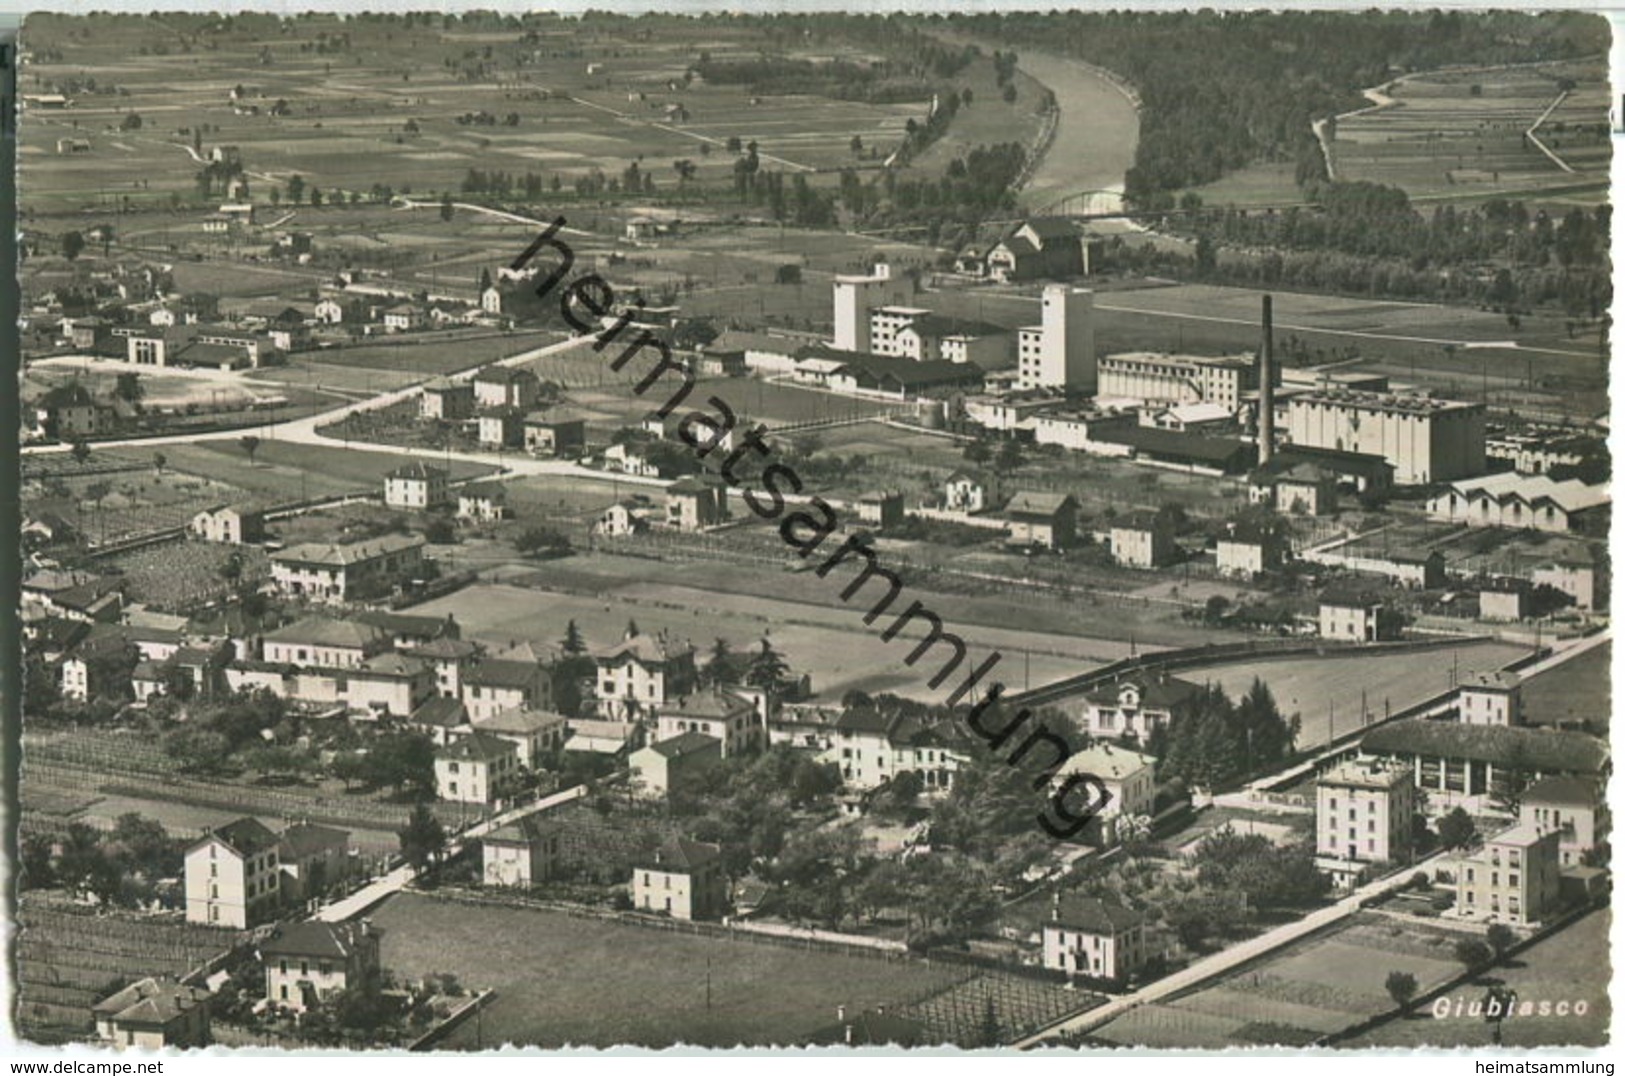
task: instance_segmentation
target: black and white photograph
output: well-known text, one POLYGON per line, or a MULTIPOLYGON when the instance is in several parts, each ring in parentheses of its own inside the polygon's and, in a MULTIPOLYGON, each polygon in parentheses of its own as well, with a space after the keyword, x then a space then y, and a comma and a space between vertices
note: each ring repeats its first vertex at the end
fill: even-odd
POLYGON ((12 1037, 41 1055, 137 1059, 156 1049, 351 1052, 646 1047, 1015 1051, 1471 1049, 1478 1058, 1610 1045, 1610 404, 1612 24, 1599 10, 802 9, 751 10, 262 10, 28 13, 7 58, 15 68, 18 610, 8 641, 21 655, 9 945, 12 1037))

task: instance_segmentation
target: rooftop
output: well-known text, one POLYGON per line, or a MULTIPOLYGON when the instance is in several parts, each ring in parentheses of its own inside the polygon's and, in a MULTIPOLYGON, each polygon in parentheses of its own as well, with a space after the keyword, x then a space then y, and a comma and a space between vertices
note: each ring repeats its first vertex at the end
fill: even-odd
POLYGON ((333 923, 315 920, 278 926, 267 939, 260 944, 261 955, 313 957, 346 960, 361 946, 363 937, 375 936, 378 932, 365 921, 333 923))
POLYGON ((251 817, 242 817, 228 824, 209 830, 188 848, 194 848, 217 838, 240 856, 249 856, 273 847, 278 843, 279 837, 261 822, 251 817))
POLYGON ((1381 755, 1428 755, 1487 762, 1496 765, 1514 765, 1548 774, 1601 775, 1607 768, 1610 753, 1607 743, 1581 732, 1513 726, 1467 725, 1458 722, 1411 718, 1373 728, 1361 741, 1361 753, 1381 755))
POLYGON ((459 737, 440 749, 439 757, 454 761, 472 761, 485 762, 515 754, 518 750, 512 742, 483 732, 475 731, 459 737))
POLYGON ((638 868, 672 872, 689 872, 720 859, 721 849, 717 844, 677 838, 668 841, 638 861, 638 868))
POLYGON ((502 710, 485 719, 473 722, 473 726, 476 731, 491 733, 528 734, 565 724, 567 720, 564 715, 552 711, 524 709, 515 707, 502 710))
POLYGON ((317 615, 308 617, 264 634, 264 641, 325 647, 341 647, 363 649, 387 643, 386 633, 381 627, 352 620, 317 615))
POLYGON ((1573 776, 1554 776, 1535 781, 1526 788, 1521 798, 1523 805, 1534 804, 1594 808, 1604 802, 1603 791, 1596 780, 1573 776))
POLYGON ((425 542, 423 536, 392 534, 350 543, 305 543, 271 554, 274 562, 312 565, 322 567, 348 567, 423 546, 425 542))
POLYGON ((1376 760, 1356 760, 1344 762, 1319 777, 1317 785, 1328 786, 1385 790, 1407 783, 1412 777, 1411 770, 1401 767, 1390 767, 1376 760))
POLYGON ((722 742, 716 738, 700 733, 690 731, 682 733, 677 736, 650 744, 648 748, 668 758, 678 758, 720 746, 722 742))
POLYGON ((1123 905, 1093 897, 1068 894, 1059 896, 1053 907, 1052 920, 1057 926, 1098 935, 1113 935, 1143 924, 1143 916, 1123 905))
POLYGON ((300 859, 335 848, 347 851, 350 835, 348 831, 316 825, 308 822, 299 822, 288 827, 281 835, 279 845, 279 856, 283 859, 300 859))

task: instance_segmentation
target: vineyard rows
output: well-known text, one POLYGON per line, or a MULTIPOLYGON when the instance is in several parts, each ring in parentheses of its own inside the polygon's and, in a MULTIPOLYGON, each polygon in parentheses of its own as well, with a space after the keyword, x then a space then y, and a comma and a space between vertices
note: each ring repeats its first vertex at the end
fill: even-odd
POLYGON ((982 1046, 988 999, 992 1000, 995 1017, 999 1025, 1001 1043, 1007 1043, 1070 1014, 1092 1008, 1105 999, 1017 975, 989 971, 967 978, 940 992, 903 1007, 903 1014, 926 1025, 928 1042, 944 1041, 967 1047, 982 1046))

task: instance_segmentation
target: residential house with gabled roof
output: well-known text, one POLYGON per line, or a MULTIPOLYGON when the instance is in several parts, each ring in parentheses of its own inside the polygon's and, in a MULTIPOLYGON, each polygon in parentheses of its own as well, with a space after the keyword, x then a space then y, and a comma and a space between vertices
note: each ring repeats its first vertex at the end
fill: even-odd
POLYGON ((1337 585, 1325 589, 1319 597, 1319 634, 1323 638, 1357 642, 1373 642, 1384 637, 1383 615, 1385 604, 1379 595, 1357 586, 1337 585))
POLYGON ((361 993, 379 988, 381 932, 364 919, 353 922, 332 923, 314 920, 280 926, 258 946, 265 973, 265 999, 274 1006, 297 1013, 303 1013, 342 992, 361 993))
POLYGON ((632 753, 629 762, 634 780, 641 782, 645 793, 652 796, 664 798, 691 787, 722 759, 722 742, 718 738, 692 731, 664 740, 659 740, 632 753))
POLYGON ((23 615, 50 615, 87 622, 105 622, 117 620, 123 608, 122 580, 116 576, 98 574, 82 570, 65 570, 46 568, 27 575, 20 584, 23 615))
POLYGON ((1023 490, 1016 493, 1005 508, 1008 545, 1028 549, 1062 550, 1072 545, 1076 534, 1078 503, 1071 494, 1052 493, 1023 490))
POLYGON ((597 667, 596 690, 599 712, 613 720, 631 721, 642 715, 658 714, 670 701, 691 694, 697 687, 698 679, 693 646, 663 631, 657 635, 633 634, 614 645, 595 652, 593 656, 597 667))
POLYGON ((343 619, 321 615, 313 615, 266 633, 261 640, 263 661, 273 664, 338 669, 360 668, 368 659, 390 650, 391 640, 383 629, 356 619, 343 619))
POLYGON ((472 380, 475 394, 475 403, 478 408, 516 408, 521 416, 535 407, 540 395, 540 384, 536 375, 526 368, 497 365, 490 365, 477 372, 472 380))
POLYGON ((477 731, 453 738, 436 752, 435 769, 438 796, 441 800, 487 805, 502 797, 511 789, 519 774, 518 748, 508 740, 477 731))
POLYGON ((183 857, 187 922, 244 929, 273 919, 281 903, 281 877, 277 835, 257 819, 245 817, 211 830, 188 846, 183 857))
POLYGON ((1486 838, 1481 846, 1459 858, 1451 865, 1456 881, 1455 917, 1525 926, 1542 922, 1558 911, 1561 880, 1559 832, 1520 823, 1486 838))
POLYGON ((411 510, 429 510, 447 502, 448 473, 443 469, 425 464, 421 461, 414 461, 390 471, 384 481, 384 502, 386 506, 411 510))
POLYGON ((425 540, 422 536, 390 534, 376 538, 346 543, 306 543, 273 553, 271 557, 272 578, 279 591, 290 597, 337 603, 387 595, 393 587, 409 580, 422 569, 425 540))
POLYGON ((764 724, 755 701, 727 688, 716 686, 678 699, 659 710, 657 738, 663 741, 693 730, 722 740, 722 754, 724 758, 761 749, 765 738, 764 724))
POLYGON ((205 541, 230 544, 242 544, 263 541, 266 535, 264 510, 258 506, 246 504, 228 504, 205 509, 194 515, 188 526, 189 533, 205 541))
POLYGON ((1139 569, 1153 569, 1172 564, 1178 555, 1171 522, 1163 513, 1141 512, 1129 513, 1111 520, 1110 543, 1114 562, 1120 566, 1139 569))
POLYGON ((1298 515, 1319 516, 1335 514, 1338 507, 1337 487, 1339 479, 1334 471, 1310 461, 1294 461, 1289 457, 1283 465, 1274 460, 1249 474, 1249 499, 1252 504, 1271 507, 1280 512, 1298 515))
POLYGON ((1150 956, 1146 940, 1144 916, 1119 903, 1081 895, 1056 893, 1053 898, 1051 916, 1043 925, 1043 967, 1092 980, 1121 982, 1144 965, 1150 956))
POLYGON ((36 427, 49 437, 64 441, 92 436, 103 431, 105 424, 106 409, 97 404, 89 391, 75 382, 53 388, 44 393, 33 405, 36 427))
POLYGON ((419 399, 419 414, 421 418, 448 422, 471 418, 475 412, 475 386, 470 382, 440 378, 425 384, 419 399))
POLYGON ((562 837, 557 827, 549 825, 533 813, 501 826, 481 837, 483 885, 490 886, 524 888, 550 879, 557 869, 562 851, 562 837))
POLYGON ((130 1049, 155 1050, 170 1048, 202 1048, 211 1045, 210 1004, 212 996, 206 988, 184 984, 168 978, 147 977, 128 985, 93 1005, 91 1011, 98 1039, 118 1050, 130 1049))
POLYGON ((1204 689, 1199 685, 1161 672, 1127 676, 1089 691, 1084 698, 1081 713, 1082 729, 1091 737, 1106 739, 1134 738, 1143 745, 1157 728, 1169 728, 1176 719, 1187 713, 1204 689))
POLYGON ((315 899, 343 885, 351 875, 350 835, 348 831, 301 821, 288 826, 279 837, 277 849, 282 873, 283 898, 292 903, 315 899))
POLYGON ((651 912, 689 920, 705 920, 719 917, 728 903, 728 881, 721 871, 721 846, 700 841, 677 838, 668 840, 632 866, 632 906, 640 912, 651 912))
POLYGON ((1215 564, 1221 575, 1249 579, 1280 568, 1285 564, 1290 548, 1289 532, 1283 524, 1265 522, 1233 521, 1228 524, 1225 532, 1217 538, 1215 549, 1215 564))
POLYGON ((552 682, 550 670, 537 662, 495 658, 487 658, 461 672, 460 678, 461 698, 474 722, 486 720, 503 711, 512 709, 545 711, 552 707, 552 682))
POLYGON ((645 501, 633 498, 623 498, 609 506, 600 513, 592 528, 594 535, 613 538, 629 536, 647 530, 649 517, 654 511, 645 501))
POLYGON ((667 841, 635 863, 632 875, 632 895, 634 909, 686 920, 718 919, 726 908, 727 884, 722 870, 721 849, 717 844, 676 838, 667 841))
POLYGON ((509 513, 506 491, 502 484, 495 482, 476 482, 463 487, 457 491, 457 517, 476 523, 489 523, 498 522, 508 517, 509 513))
POLYGON ((414 303, 400 303, 384 311, 381 321, 386 332, 406 332, 418 329, 424 325, 425 319, 423 310, 414 303))
POLYGON ((666 487, 667 525, 683 531, 698 531, 726 521, 729 517, 726 486, 718 477, 703 475, 684 476, 666 487))
POLYGON ((462 678, 464 673, 476 664, 482 649, 475 643, 455 638, 440 638, 428 643, 408 648, 405 652, 428 663, 435 673, 437 691, 440 696, 460 700, 462 692, 462 678))
POLYGON ((1605 783, 1594 778, 1575 776, 1553 776, 1537 780, 1524 789, 1519 802, 1519 822, 1540 832, 1556 831, 1559 835, 1559 861, 1563 869, 1582 865, 1590 853, 1607 850, 1611 833, 1611 814, 1605 793, 1605 783))
POLYGON ((999 498, 999 484, 996 478, 990 474, 964 469, 955 470, 945 481, 943 506, 945 510, 970 515, 993 509, 999 498))
POLYGON ((498 711, 486 717, 472 720, 471 730, 507 740, 516 746, 520 766, 532 770, 540 769, 545 758, 563 747, 567 734, 567 720, 564 715, 546 710, 513 708, 498 711))
POLYGON ((463 732, 472 731, 466 707, 458 698, 442 694, 427 700, 409 715, 405 723, 406 728, 427 735, 438 746, 444 746, 463 732))

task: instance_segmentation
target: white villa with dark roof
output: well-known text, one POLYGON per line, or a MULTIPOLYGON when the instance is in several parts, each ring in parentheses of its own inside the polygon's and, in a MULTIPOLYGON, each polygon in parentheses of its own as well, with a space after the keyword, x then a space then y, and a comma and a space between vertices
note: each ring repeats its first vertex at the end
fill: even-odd
POLYGON ((686 920, 714 919, 720 916, 726 907, 726 880, 722 873, 721 848, 716 844, 678 838, 667 842, 634 865, 632 877, 633 908, 686 920))
POLYGON ((1164 673, 1138 677, 1128 677, 1094 690, 1085 695, 1081 716, 1083 728, 1091 737, 1114 739, 1133 736, 1143 744, 1156 728, 1169 726, 1194 700, 1203 689, 1198 685, 1164 673))
POLYGON ((435 754, 435 769, 438 797, 443 800, 486 805, 503 796, 518 775, 518 749, 511 741, 481 732, 471 732, 454 738, 435 754))
POLYGON ((523 888, 548 880, 556 869, 561 851, 562 838, 555 828, 547 827, 537 815, 531 814, 497 828, 481 838, 483 883, 487 886, 514 887, 523 888))
POLYGON ((1120 981, 1141 967, 1148 958, 1143 916, 1122 905, 1092 897, 1058 893, 1053 896, 1051 918, 1043 924, 1042 965, 1047 969, 1104 981, 1120 981))
POLYGON ((380 932, 364 919, 357 922, 330 923, 316 920, 280 926, 258 946, 265 974, 265 999, 275 1006, 301 1013, 344 991, 360 991, 377 982, 380 972, 380 932))
POLYGON ((445 470, 425 464, 420 461, 414 461, 389 472, 384 482, 384 504, 389 507, 421 510, 434 508, 447 502, 448 474, 445 470))
POLYGON ((629 721, 640 715, 658 714, 673 700, 685 696, 694 690, 698 681, 693 647, 662 632, 658 635, 636 634, 595 654, 598 707, 603 716, 616 720, 629 721))
POLYGON ((474 722, 487 720, 502 712, 512 710, 548 710, 552 705, 552 679, 548 668, 534 661, 516 660, 497 657, 484 659, 460 673, 461 698, 474 722))

